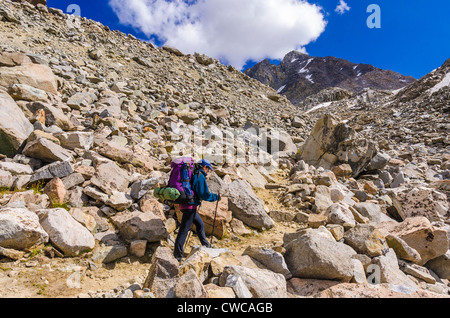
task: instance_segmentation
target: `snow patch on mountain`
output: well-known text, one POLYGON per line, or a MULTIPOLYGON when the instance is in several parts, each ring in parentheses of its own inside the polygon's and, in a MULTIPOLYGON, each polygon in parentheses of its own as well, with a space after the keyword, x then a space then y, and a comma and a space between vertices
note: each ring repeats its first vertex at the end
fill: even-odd
POLYGON ((430 89, 429 88, 429 93, 432 94, 436 92, 445 87, 450 85, 450 72, 446 74, 446 75, 441 82, 440 82, 430 89))
POLYGON ((277 91, 278 95, 280 93, 285 89, 286 85, 284 85, 278 89, 277 91))
POLYGON ((324 102, 326 103, 322 103, 308 110, 306 113, 307 114, 314 111, 322 108, 328 107, 333 103, 331 102, 324 102))
POLYGON ((308 60, 306 64, 299 72, 300 73, 305 73, 310 71, 307 68, 310 63, 315 59, 313 58, 312 58, 308 60))

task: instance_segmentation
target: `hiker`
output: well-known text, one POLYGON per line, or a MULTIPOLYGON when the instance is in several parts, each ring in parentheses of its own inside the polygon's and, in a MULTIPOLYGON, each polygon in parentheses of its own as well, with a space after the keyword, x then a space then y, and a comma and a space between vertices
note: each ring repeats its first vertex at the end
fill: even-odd
POLYGON ((183 215, 180 228, 175 242, 174 253, 175 258, 179 261, 182 261, 184 245, 192 224, 194 224, 196 228, 197 234, 201 242, 202 246, 211 247, 210 243, 207 239, 205 233, 205 226, 200 216, 197 212, 197 208, 201 205, 201 201, 213 202, 220 201, 220 195, 211 193, 210 194, 206 180, 206 177, 209 172, 214 170, 211 164, 208 160, 203 159, 197 164, 193 174, 191 183, 194 194, 194 201, 192 205, 184 205, 180 204, 179 207, 183 215))

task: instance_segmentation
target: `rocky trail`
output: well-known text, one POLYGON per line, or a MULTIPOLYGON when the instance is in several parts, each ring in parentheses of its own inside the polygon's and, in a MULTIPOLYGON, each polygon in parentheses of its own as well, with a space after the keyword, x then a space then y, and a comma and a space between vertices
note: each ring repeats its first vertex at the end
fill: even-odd
MULTIPOLYGON (((116 297, 129 287, 133 288, 133 284, 142 284, 148 274, 151 261, 151 250, 157 247, 157 244, 149 249, 148 255, 140 258, 132 255, 123 258, 116 262, 102 265, 96 265, 89 261, 89 254, 81 257, 65 258, 51 258, 46 250, 34 251, 37 255, 26 255, 23 259, 13 262, 9 259, 1 259, 0 264, 0 284, 6 287, 1 289, 0 298, 43 298, 116 297)), ((235 255, 242 255, 248 246, 264 246, 271 247, 277 244, 281 247, 284 234, 295 231, 301 226, 284 222, 277 222, 273 228, 262 233, 247 230, 246 234, 233 239, 225 238, 218 239, 214 237, 212 247, 220 249, 227 249, 235 255)), ((268 190, 261 189, 255 193, 270 207, 280 208, 278 198, 268 190)), ((201 245, 197 235, 193 234, 190 239, 185 251, 188 255, 192 249, 201 245)))
POLYGON ((426 76, 398 90, 366 89, 336 95, 333 88, 308 97, 304 109, 296 107, 272 88, 203 54, 186 54, 173 47, 159 47, 114 30, 92 20, 65 14, 40 2, 2 0, 0 4, 0 298, 14 298, 359 298, 450 298, 450 218, 449 61, 426 76), (181 264, 173 256, 173 249, 181 218, 177 205, 155 199, 153 190, 168 184, 172 159, 184 156, 209 159, 216 167, 206 180, 211 192, 221 194, 215 222, 216 203, 203 202, 199 210, 208 238, 212 235, 214 249, 202 248, 196 234, 191 237, 181 264))

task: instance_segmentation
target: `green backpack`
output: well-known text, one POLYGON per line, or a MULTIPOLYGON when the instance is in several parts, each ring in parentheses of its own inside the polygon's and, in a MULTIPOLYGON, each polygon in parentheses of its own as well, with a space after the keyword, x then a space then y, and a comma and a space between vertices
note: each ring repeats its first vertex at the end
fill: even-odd
POLYGON ((171 201, 176 201, 181 195, 180 191, 174 188, 156 188, 154 191, 154 195, 157 199, 171 201))

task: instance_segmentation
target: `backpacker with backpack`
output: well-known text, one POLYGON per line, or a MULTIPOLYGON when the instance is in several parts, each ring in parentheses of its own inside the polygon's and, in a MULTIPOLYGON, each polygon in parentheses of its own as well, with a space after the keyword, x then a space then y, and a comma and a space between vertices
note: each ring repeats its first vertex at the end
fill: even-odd
POLYGON ((163 188, 158 188, 154 190, 154 196, 158 199, 170 201, 175 204, 192 204, 194 201, 194 193, 191 187, 191 180, 195 167, 195 162, 193 158, 187 157, 181 157, 173 160, 171 164, 172 169, 169 180, 168 186, 163 188))

